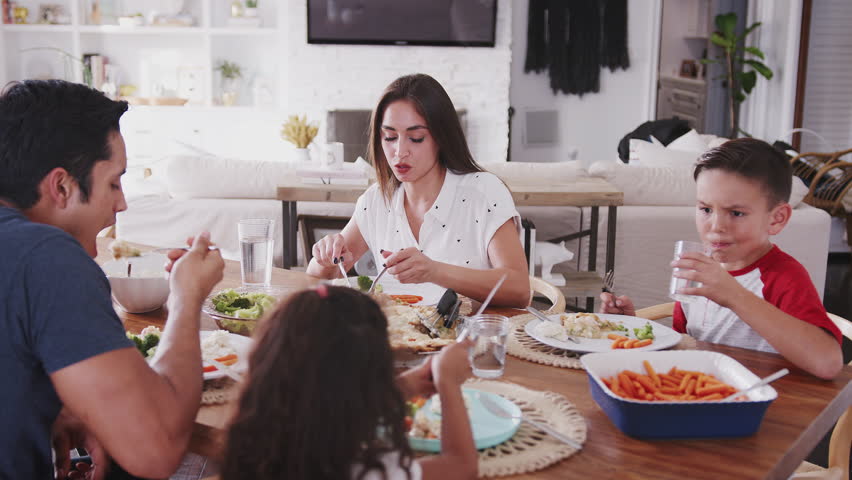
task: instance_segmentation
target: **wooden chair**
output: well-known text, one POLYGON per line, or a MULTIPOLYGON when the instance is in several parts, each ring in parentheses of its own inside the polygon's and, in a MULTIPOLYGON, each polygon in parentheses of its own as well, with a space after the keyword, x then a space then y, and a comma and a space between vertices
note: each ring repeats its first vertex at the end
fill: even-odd
MULTIPOLYGON (((838 479, 849 480, 850 456, 850 447, 852 443, 852 407, 848 407, 846 411, 838 420, 831 436, 829 446, 828 469, 806 462, 802 463, 791 478, 800 480, 809 479, 838 479)), ((642 309, 636 311, 636 316, 652 320, 657 320, 672 316, 675 302, 671 302, 642 309)), ((843 336, 852 340, 852 322, 839 316, 829 313, 829 317, 840 330, 843 336)))
POLYGON ((791 159, 794 175, 798 176, 809 184, 809 190, 803 201, 815 207, 825 210, 832 216, 845 217, 847 213, 843 203, 844 198, 852 189, 852 163, 839 160, 844 156, 852 153, 852 148, 842 151, 826 153, 803 153, 791 159))
POLYGON ((563 293, 555 286, 538 277, 530 276, 531 299, 537 295, 547 298, 551 303, 551 307, 544 313, 551 314, 563 313, 565 311, 566 301, 563 293))

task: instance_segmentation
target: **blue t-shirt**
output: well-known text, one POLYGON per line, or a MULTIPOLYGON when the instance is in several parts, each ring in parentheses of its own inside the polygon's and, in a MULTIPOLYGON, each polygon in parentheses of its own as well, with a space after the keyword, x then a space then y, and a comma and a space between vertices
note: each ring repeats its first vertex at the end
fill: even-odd
POLYGON ((0 450, 7 453, 0 456, 0 478, 48 479, 53 477, 50 436, 52 426, 62 406, 49 375, 65 367, 105 352, 132 346, 112 305, 108 280, 100 268, 73 237, 58 228, 32 222, 15 209, 0 207, 0 334, 0 367, 6 384, 0 399, 0 450))

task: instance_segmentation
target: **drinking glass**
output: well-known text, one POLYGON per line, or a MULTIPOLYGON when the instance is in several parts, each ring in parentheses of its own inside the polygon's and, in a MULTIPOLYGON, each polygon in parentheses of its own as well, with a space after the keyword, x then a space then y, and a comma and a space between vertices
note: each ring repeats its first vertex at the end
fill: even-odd
POLYGON ((238 224, 238 232, 240 247, 240 259, 242 283, 247 286, 258 285, 266 286, 270 285, 272 268, 273 252, 273 243, 274 221, 270 219, 241 219, 238 224))
POLYGON ((469 335, 474 344, 469 348, 468 355, 474 375, 481 378, 497 378, 503 375, 506 353, 506 342, 509 331, 509 322, 507 317, 500 315, 484 314, 468 318, 469 335))
MULTIPOLYGON (((702 282, 675 277, 674 274, 671 278, 669 290, 669 297, 677 301, 684 302, 690 302, 702 298, 694 295, 686 295, 676 292, 682 288, 701 288, 702 282)), ((674 256, 675 260, 679 260, 682 254, 689 252, 699 252, 709 256, 709 250, 702 243, 689 241, 677 241, 675 244, 674 256)), ((682 269, 674 268, 673 273, 682 269)))

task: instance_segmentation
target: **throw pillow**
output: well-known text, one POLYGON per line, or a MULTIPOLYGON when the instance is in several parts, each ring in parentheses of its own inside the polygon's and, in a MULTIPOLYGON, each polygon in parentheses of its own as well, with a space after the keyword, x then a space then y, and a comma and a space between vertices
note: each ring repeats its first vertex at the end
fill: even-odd
POLYGON ((698 152, 689 152, 662 147, 653 144, 649 142, 636 142, 636 152, 637 158, 643 167, 693 167, 700 153, 698 152))
POLYGON ((690 152, 702 153, 707 150, 708 147, 706 143, 700 136, 696 130, 693 129, 679 137, 666 146, 669 149, 690 152))
POLYGON ((294 171, 288 163, 277 161, 250 161, 224 158, 215 156, 174 156, 168 159, 166 168, 167 176, 166 180, 170 195, 175 198, 276 198, 277 186, 284 179, 294 176, 294 171))
POLYGON ((636 167, 613 162, 598 162, 589 167, 589 175, 603 178, 620 190, 624 193, 624 205, 695 206, 695 183, 692 176, 693 168, 690 163, 682 163, 677 166, 668 166, 652 167, 646 166, 636 167))

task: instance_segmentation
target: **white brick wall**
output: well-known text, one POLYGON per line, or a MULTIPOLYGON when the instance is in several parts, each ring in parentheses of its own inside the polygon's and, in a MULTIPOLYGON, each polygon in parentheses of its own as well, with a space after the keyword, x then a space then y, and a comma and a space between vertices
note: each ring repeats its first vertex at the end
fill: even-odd
POLYGON ((512 5, 510 0, 498 0, 498 11, 495 47, 364 46, 360 45, 312 45, 307 43, 307 6, 305 0, 288 0, 281 19, 286 29, 286 78, 282 79, 283 104, 288 112, 305 114, 321 123, 319 142, 325 142, 325 120, 327 111, 337 109, 372 109, 386 86, 395 78, 409 73, 426 73, 437 79, 446 89, 456 108, 467 110, 468 141, 475 160, 485 163, 505 161, 508 144, 507 110, 509 106, 509 92, 511 61, 512 5))

